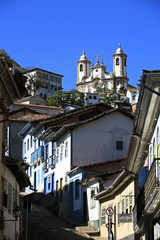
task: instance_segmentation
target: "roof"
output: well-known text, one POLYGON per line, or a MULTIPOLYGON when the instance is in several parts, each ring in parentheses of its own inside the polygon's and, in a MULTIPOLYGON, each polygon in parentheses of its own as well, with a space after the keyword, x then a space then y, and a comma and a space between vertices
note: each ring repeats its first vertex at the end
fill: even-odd
POLYGON ((61 108, 54 106, 50 106, 46 105, 48 106, 43 105, 29 104, 19 103, 15 102, 14 105, 22 106, 26 107, 24 106, 33 107, 42 108, 55 109, 59 109, 60 111, 61 108))
POLYGON ((31 96, 24 97, 22 98, 17 100, 16 103, 22 103, 26 101, 28 101, 32 99, 34 99, 38 97, 42 99, 44 103, 45 102, 46 104, 46 100, 40 95, 42 94, 37 94, 39 95, 31 96))
MULTIPOLYGON (((78 165, 77 167, 71 168, 73 169, 69 172, 67 173, 69 174, 81 168, 82 168, 88 171, 92 170, 94 167, 96 173, 97 171, 99 177, 100 172, 102 173, 100 174, 104 174, 104 171, 106 175, 107 173, 107 172, 105 168, 103 167, 106 166, 108 167, 108 165, 118 164, 119 167, 122 171, 123 166, 124 168, 124 163, 126 159, 126 157, 121 157, 123 158, 114 159, 101 162, 85 165, 78 165), (102 167, 102 171, 99 171, 99 168, 97 167, 102 167), (121 166, 120 164, 121 162, 121 166)), ((108 173, 110 173, 110 169, 108 169, 108 173)), ((112 172, 116 170, 114 168, 112 172)), ((96 175, 97 177, 97 174, 96 175)))
POLYGON ((27 73, 35 71, 41 71, 45 72, 56 75, 61 77, 65 77, 64 76, 56 73, 45 70, 38 68, 34 68, 27 70, 22 73, 27 73))
POLYGON ((26 122, 30 121, 30 122, 34 121, 38 121, 43 120, 50 117, 49 115, 37 113, 38 114, 33 113, 35 114, 32 113, 30 114, 24 115, 19 117, 15 117, 15 118, 10 117, 9 120, 22 122, 26 122))
POLYGON ((125 183, 129 181, 132 177, 129 173, 124 170, 121 172, 120 172, 118 176, 111 185, 104 190, 97 194, 96 193, 95 199, 97 200, 101 200, 105 198, 109 197, 118 191, 125 183))
POLYGON ((5 164, 7 167, 12 173, 15 177, 21 188, 24 187, 30 186, 31 184, 29 178, 27 174, 23 168, 22 163, 24 163, 10 157, 5 157, 5 164))
POLYGON ((19 91, 11 73, 9 69, 6 61, 5 60, 5 59, 0 58, 0 92, 1 98, 4 98, 7 106, 11 105, 16 99, 21 97, 19 91))
MULTIPOLYGON (((44 138, 49 141, 58 139, 61 136, 70 129, 72 129, 78 126, 88 123, 92 121, 97 120, 107 115, 111 114, 115 112, 119 112, 132 119, 134 118, 134 116, 127 112, 118 108, 110 109, 107 110, 107 107, 105 112, 103 109, 103 111, 99 113, 94 112, 94 111, 87 115, 86 120, 84 116, 77 118, 74 119, 73 116, 75 110, 66 113, 66 116, 68 113, 68 117, 67 119, 63 119, 64 115, 62 113, 62 119, 60 114, 58 119, 58 115, 55 115, 55 117, 45 121, 40 122, 40 124, 45 124, 45 123, 49 124, 46 128, 48 129, 41 135, 41 139, 45 139, 44 138), (58 127, 59 129, 59 130, 57 129, 58 127)), ((81 113, 82 112, 80 110, 79 113, 81 113)), ((83 115, 84 113, 84 111, 82 111, 83 115)), ((84 108, 80 109, 83 110, 84 108)))
POLYGON ((137 174, 143 166, 146 158, 148 154, 148 147, 151 141, 157 121, 159 117, 160 109, 160 99, 159 95, 160 91, 160 70, 143 70, 143 72, 140 91, 136 111, 133 128, 133 134, 132 134, 128 150, 127 158, 125 167, 127 171, 137 174), (157 91, 158 95, 156 93, 157 91))

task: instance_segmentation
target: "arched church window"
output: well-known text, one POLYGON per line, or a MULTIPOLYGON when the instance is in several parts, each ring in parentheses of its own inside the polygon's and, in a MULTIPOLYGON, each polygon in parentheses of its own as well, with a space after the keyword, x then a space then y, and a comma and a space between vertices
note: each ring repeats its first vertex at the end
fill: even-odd
POLYGON ((80 71, 83 71, 83 64, 80 64, 80 71))
POLYGON ((126 66, 126 58, 124 58, 124 66, 126 66))
POLYGON ((116 58, 116 65, 119 65, 119 58, 116 58))

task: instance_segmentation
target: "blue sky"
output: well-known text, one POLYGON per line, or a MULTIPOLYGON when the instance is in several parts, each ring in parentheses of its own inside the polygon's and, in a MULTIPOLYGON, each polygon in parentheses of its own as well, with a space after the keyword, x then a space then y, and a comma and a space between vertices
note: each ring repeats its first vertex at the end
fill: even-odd
POLYGON ((58 0, 0 0, 1 23, 0 40, 0 49, 5 49, 11 57, 23 67, 36 67, 64 75, 63 82, 63 86, 64 90, 69 90, 76 87, 77 71, 77 63, 84 49, 87 57, 91 61, 96 62, 96 53, 100 56, 99 60, 103 60, 108 72, 113 72, 113 67, 112 56, 116 51, 119 42, 121 42, 121 46, 124 52, 128 55, 127 66, 127 72, 130 80, 129 83, 136 86, 141 75, 143 69, 160 69, 160 4, 158 0, 98 0, 58 0))

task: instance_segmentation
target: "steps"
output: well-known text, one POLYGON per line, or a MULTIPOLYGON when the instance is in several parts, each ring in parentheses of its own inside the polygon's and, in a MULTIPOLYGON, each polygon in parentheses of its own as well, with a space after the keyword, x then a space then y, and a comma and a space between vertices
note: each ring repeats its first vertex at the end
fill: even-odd
POLYGON ((88 237, 94 237, 92 238, 96 237, 99 237, 100 236, 100 232, 98 231, 97 231, 91 227, 87 226, 77 226, 76 229, 77 231, 82 232, 88 237))

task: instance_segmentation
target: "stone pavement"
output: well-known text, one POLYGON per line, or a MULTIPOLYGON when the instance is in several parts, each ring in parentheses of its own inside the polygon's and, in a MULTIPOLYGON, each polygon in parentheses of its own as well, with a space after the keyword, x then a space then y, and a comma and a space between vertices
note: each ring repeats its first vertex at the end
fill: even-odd
MULTIPOLYGON (((68 223, 57 217, 50 212, 44 207, 40 205, 37 205, 33 204, 33 207, 31 212, 31 216, 28 223, 28 240, 79 240, 84 240, 93 239, 88 236, 82 231, 80 232, 78 231, 68 223)), ((96 239, 99 240, 101 239, 96 239)))

